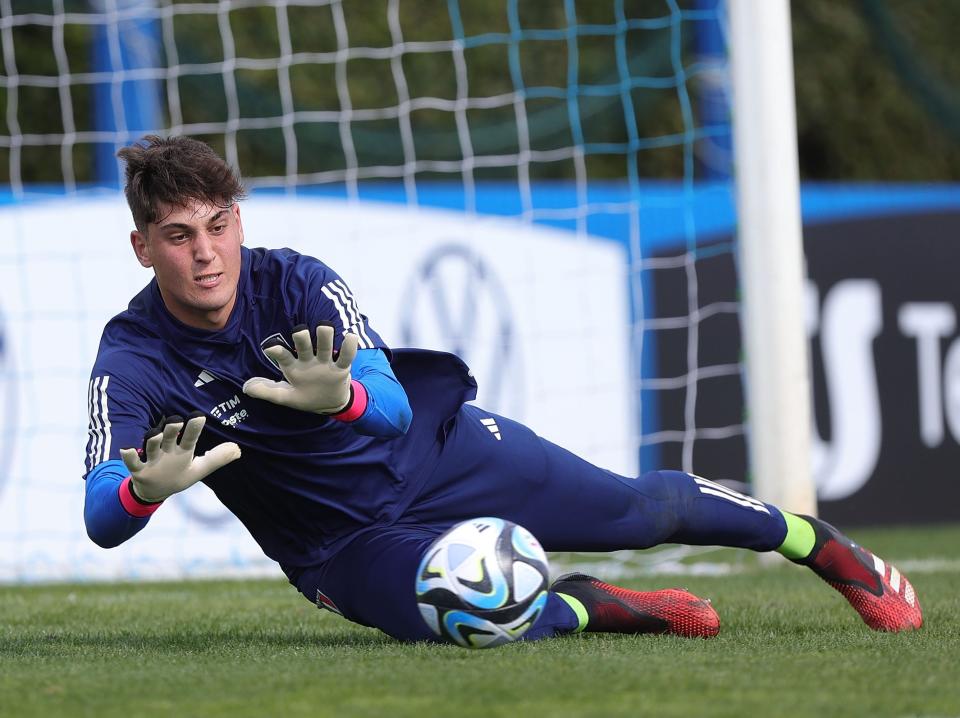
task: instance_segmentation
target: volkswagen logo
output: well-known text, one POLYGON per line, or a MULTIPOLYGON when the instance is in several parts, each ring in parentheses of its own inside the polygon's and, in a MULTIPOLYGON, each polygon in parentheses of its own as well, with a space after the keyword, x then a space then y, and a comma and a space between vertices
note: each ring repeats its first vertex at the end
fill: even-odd
POLYGON ((478 380, 478 402, 487 409, 519 418, 522 414, 521 367, 519 360, 519 341, 507 295, 502 283, 484 259, 465 245, 451 243, 436 247, 419 264, 406 290, 399 325, 403 345, 446 351, 456 354, 467 363, 478 380))

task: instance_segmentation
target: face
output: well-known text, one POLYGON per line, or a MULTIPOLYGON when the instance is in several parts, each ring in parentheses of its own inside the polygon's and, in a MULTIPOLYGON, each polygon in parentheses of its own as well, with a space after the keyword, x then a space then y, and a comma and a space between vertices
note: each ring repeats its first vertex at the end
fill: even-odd
POLYGON ((157 222, 148 225, 143 232, 131 232, 131 243, 140 265, 154 270, 164 304, 174 317, 189 326, 209 330, 221 329, 226 325, 236 300, 241 264, 240 247, 244 239, 238 204, 225 209, 196 200, 190 200, 182 207, 161 206, 157 222))

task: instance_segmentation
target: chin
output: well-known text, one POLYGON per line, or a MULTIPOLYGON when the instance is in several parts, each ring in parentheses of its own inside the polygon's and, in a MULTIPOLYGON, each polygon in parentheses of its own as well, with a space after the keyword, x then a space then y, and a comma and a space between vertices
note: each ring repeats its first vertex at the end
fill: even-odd
POLYGON ((211 290, 194 292, 192 298, 193 302, 197 307, 211 310, 221 308, 229 303, 236 294, 236 284, 229 286, 219 286, 211 290))

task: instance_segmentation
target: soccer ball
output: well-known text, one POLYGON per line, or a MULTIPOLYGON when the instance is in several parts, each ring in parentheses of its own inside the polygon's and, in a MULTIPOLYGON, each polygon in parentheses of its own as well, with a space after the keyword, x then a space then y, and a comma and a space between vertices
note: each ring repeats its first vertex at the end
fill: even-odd
POLYGON ((416 579, 416 593, 419 609, 426 623, 437 636, 467 648, 487 648, 516 640, 530 628, 542 612, 547 601, 548 561, 540 544, 532 534, 521 526, 499 518, 484 517, 463 522, 451 528, 437 539, 426 552, 420 564, 416 579))

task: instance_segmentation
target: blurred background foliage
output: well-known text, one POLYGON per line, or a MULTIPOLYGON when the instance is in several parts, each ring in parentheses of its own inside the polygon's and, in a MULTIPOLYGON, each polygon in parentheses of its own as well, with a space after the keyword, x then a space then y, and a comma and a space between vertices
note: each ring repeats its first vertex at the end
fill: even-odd
POLYGON ((802 177, 809 180, 960 181, 960 60, 956 37, 960 22, 960 3, 955 0, 831 0, 794 0, 792 8, 798 136, 802 177))
MULTIPOLYGON (((621 92, 623 69, 612 34, 580 34, 575 64, 569 59, 565 0, 461 0, 401 0, 399 32, 406 43, 468 38, 465 55, 469 97, 492 99, 465 112, 471 147, 465 149, 456 114, 440 103, 420 102, 408 115, 416 159, 459 163, 465 152, 497 159, 473 171, 477 179, 516 178, 516 155, 524 148, 513 93, 524 87, 529 149, 545 153, 529 165, 531 179, 569 179, 575 177, 575 161, 564 150, 580 139, 586 148, 585 167, 590 179, 624 178, 632 161, 639 177, 669 179, 684 176, 685 95, 676 86, 671 43, 678 32, 694 114, 703 72, 695 52, 695 20, 669 23, 672 8, 703 9, 705 1, 624 0, 625 16, 652 21, 625 32, 623 46, 631 77, 651 78, 621 92), (639 137, 653 139, 634 153, 624 153, 632 113, 639 137), (574 123, 567 91, 577 84, 574 123), (519 30, 525 39, 514 45, 509 36, 519 30)), ((219 15, 215 3, 205 12, 173 13, 161 63, 180 65, 180 73, 159 86, 168 123, 172 89, 179 97, 182 124, 223 152, 223 131, 203 129, 226 120, 231 89, 221 64, 225 56, 222 23, 230 24, 234 57, 267 60, 268 68, 235 70, 236 102, 246 126, 237 133, 238 157, 244 176, 283 176, 287 171, 282 122, 268 120, 283 115, 283 75, 270 60, 286 52, 312 59, 289 67, 290 98, 303 119, 295 124, 298 174, 336 173, 348 166, 352 150, 359 165, 403 166, 405 128, 397 112, 376 112, 401 105, 402 97, 457 100, 456 57, 447 50, 405 53, 396 63, 388 57, 356 57, 337 63, 336 13, 330 5, 287 6, 284 26, 274 6, 238 7, 219 15), (362 113, 346 127, 334 114, 347 110, 362 113)), ((951 0, 793 0, 792 9, 801 176, 807 180, 960 181, 960 60, 955 38, 960 22, 960 2, 951 0)), ((3 75, 0 90, 0 135, 64 135, 64 102, 68 99, 76 132, 94 131, 94 84, 80 81, 63 88, 54 80, 66 64, 73 75, 92 72, 95 27, 91 23, 6 23, 0 38, 3 75), (46 77, 46 86, 17 82, 17 76, 46 77)), ((70 153, 77 182, 95 180, 94 145, 79 141, 66 147, 58 140, 25 143, 18 158, 24 182, 61 182, 65 151, 70 153)), ((347 0, 341 4, 351 47, 382 48, 394 45, 398 28, 389 24, 387 0, 347 0)), ((617 22, 615 0, 576 0, 575 7, 579 26, 612 26, 617 22)), ((10 15, 54 14, 54 2, 68 13, 92 13, 85 0, 9 0, 10 15)), ((11 181, 10 142, 0 147, 0 185, 11 181)), ((460 171, 431 167, 417 173, 418 178, 460 179, 460 171)))

